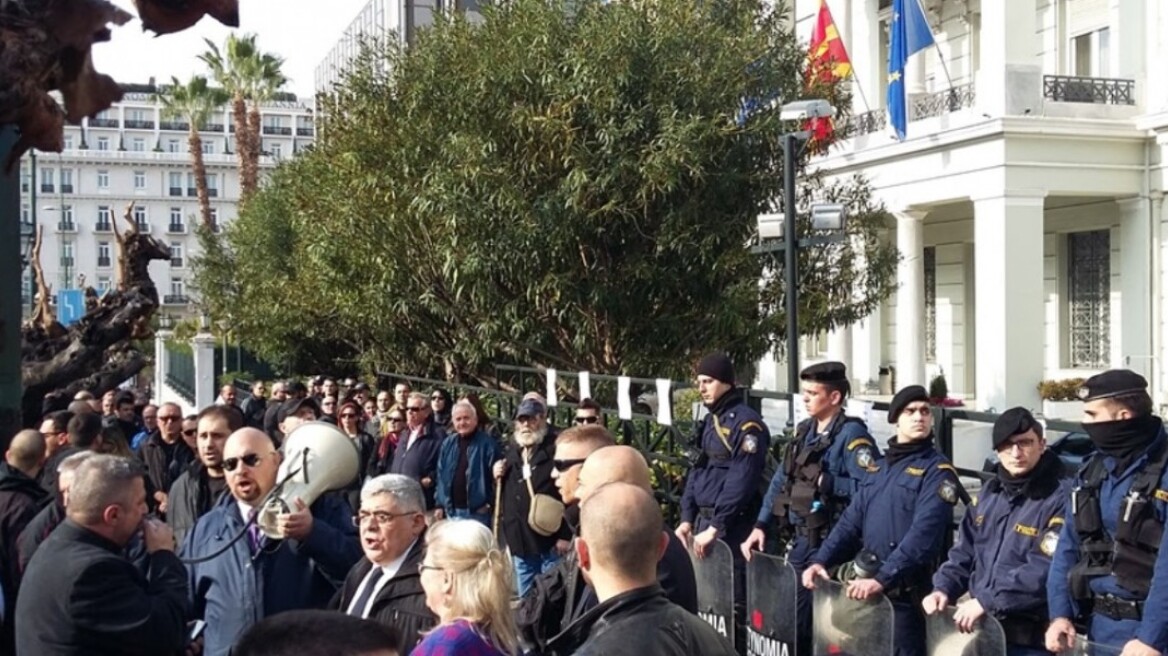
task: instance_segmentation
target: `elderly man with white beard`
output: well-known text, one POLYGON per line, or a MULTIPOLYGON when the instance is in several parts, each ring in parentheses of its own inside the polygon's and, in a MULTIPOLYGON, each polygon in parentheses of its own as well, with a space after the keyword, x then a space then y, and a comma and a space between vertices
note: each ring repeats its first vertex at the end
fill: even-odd
POLYGON ((538 398, 525 398, 516 411, 514 437, 507 445, 503 459, 495 462, 494 473, 502 487, 499 515, 500 532, 512 555, 518 596, 524 596, 536 576, 553 568, 560 558, 570 547, 571 532, 561 513, 557 528, 533 526, 530 517, 533 497, 540 497, 539 503, 561 501, 553 477, 556 430, 548 425, 546 407, 538 398))

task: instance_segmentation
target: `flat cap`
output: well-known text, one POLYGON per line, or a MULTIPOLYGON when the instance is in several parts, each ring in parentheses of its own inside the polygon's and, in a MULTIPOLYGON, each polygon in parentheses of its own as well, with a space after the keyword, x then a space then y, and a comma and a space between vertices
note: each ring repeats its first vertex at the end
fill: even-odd
POLYGON ((698 365, 696 373, 700 376, 704 375, 727 384, 733 385, 736 379, 734 367, 728 355, 724 353, 711 353, 702 358, 698 365))
POLYGON ((310 407, 318 419, 321 415, 321 409, 315 398, 309 396, 302 399, 291 399, 282 403, 277 411, 277 424, 281 423, 285 421, 287 417, 294 415, 305 407, 310 407))
POLYGON ((1083 401, 1091 401, 1142 392, 1146 393, 1148 384, 1146 379, 1141 375, 1128 369, 1113 369, 1098 374, 1087 379, 1077 392, 1078 398, 1083 401))
POLYGON ((827 361, 811 365, 803 369, 800 375, 800 379, 805 381, 822 383, 843 382, 847 382, 847 368, 842 362, 832 361, 827 361))
POLYGON ((888 418, 888 423, 896 423, 900 415, 909 404, 918 401, 929 401, 929 397, 927 392, 923 386, 919 385, 911 385, 899 390, 890 403, 888 418))
POLYGON ((1008 442, 1011 437, 1033 430, 1040 439, 1043 435, 1043 426, 1036 419, 1028 409, 1019 406, 1011 408, 1002 413, 994 422, 992 436, 992 445, 995 451, 1008 442))
POLYGON ((529 398, 522 401, 517 408, 515 418, 523 417, 546 416, 547 410, 545 406, 537 399, 529 398))

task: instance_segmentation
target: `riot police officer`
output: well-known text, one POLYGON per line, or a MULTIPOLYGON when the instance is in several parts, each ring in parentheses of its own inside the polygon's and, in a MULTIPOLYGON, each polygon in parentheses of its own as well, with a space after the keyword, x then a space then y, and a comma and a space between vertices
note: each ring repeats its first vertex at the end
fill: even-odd
POLYGON ((1123 656, 1156 656, 1168 650, 1168 550, 1164 529, 1168 505, 1168 436, 1159 417, 1154 416, 1145 378, 1130 370, 1110 370, 1089 378, 1078 392, 1085 405, 1083 427, 1098 450, 1076 477, 1065 523, 1054 555, 1047 586, 1051 623, 1046 634, 1046 647, 1054 652, 1064 649, 1076 633, 1075 619, 1082 621, 1092 641, 1122 650, 1123 656))
POLYGON ((923 608, 927 614, 937 613, 968 591, 971 598, 958 604, 954 618, 960 630, 968 632, 987 613, 999 619, 1006 638, 1008 656, 1039 656, 1046 654, 1044 637, 1047 613, 1046 578, 1062 525, 1071 483, 1063 478, 1060 459, 1046 448, 1042 426, 1026 408, 1016 407, 1006 411, 995 421, 991 440, 999 459, 994 478, 986 483, 973 507, 966 513, 960 526, 958 538, 946 561, 933 577, 933 592, 924 599, 923 608))
MULTIPOLYGON (((774 474, 751 534, 741 545, 743 556, 749 561, 752 549, 764 549, 766 530, 773 524, 777 525, 779 537, 787 544, 787 562, 797 572, 802 572, 858 489, 859 481, 875 469, 880 453, 863 420, 845 415, 844 404, 850 392, 846 366, 839 362, 824 362, 809 366, 801 372, 803 402, 810 417, 797 426, 794 439, 786 446, 780 466, 774 474)), ((812 623, 810 591, 800 587, 797 598, 799 654, 809 654, 812 623)))
POLYGON ((883 593, 892 602, 894 610, 894 633, 897 637, 896 652, 899 656, 921 656, 925 653, 923 615, 919 604, 930 587, 930 577, 943 552, 944 538, 952 519, 953 507, 963 493, 954 468, 933 444, 933 419, 926 389, 914 384, 899 391, 890 404, 888 422, 896 425, 897 434, 889 443, 884 459, 876 466, 877 471, 861 480, 859 491, 838 521, 803 573, 803 584, 813 590, 819 578, 828 579, 827 569, 854 559, 865 561, 872 576, 848 581, 847 596, 854 599, 865 599, 883 593))
MULTIPOLYGON (((681 522, 674 533, 686 544, 692 543, 695 554, 701 558, 717 538, 731 545, 741 544, 752 529, 759 500, 759 490, 770 438, 769 432, 760 415, 746 405, 745 392, 734 387, 735 376, 733 365, 726 354, 716 353, 703 357, 697 369, 697 384, 703 403, 709 412, 700 434, 700 449, 687 480, 681 503, 681 522)), ((745 563, 740 552, 734 549, 734 592, 736 607, 745 604, 745 563)))

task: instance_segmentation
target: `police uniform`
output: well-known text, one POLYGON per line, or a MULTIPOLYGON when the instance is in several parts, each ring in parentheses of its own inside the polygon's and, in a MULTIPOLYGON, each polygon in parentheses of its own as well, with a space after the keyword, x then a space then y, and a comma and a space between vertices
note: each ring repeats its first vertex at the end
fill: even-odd
MULTIPOLYGON (((681 521, 692 523, 695 536, 713 525, 717 530, 717 537, 735 547, 746 539, 753 527, 754 513, 758 505, 758 492, 770 439, 769 432, 760 415, 746 404, 744 390, 731 389, 713 403, 703 424, 698 446, 700 453, 688 476, 681 504, 681 521)), ((699 366, 698 373, 732 384, 735 376, 726 356, 707 356, 699 366)), ((735 605, 745 604, 745 562, 738 548, 731 548, 734 559, 735 605)))
MULTIPOLYGON (((840 565, 854 558, 862 551, 874 556, 880 563, 874 578, 881 584, 894 609, 895 653, 901 656, 921 656, 925 653, 923 616, 919 603, 930 587, 930 577, 943 552, 945 536, 948 532, 954 506, 962 493, 954 467, 934 446, 931 438, 902 446, 894 440, 885 459, 875 465, 876 471, 860 480, 859 490, 810 562, 828 568, 840 565)), ((910 402, 929 399, 923 387, 911 386, 898 393, 891 405, 888 422, 895 424, 900 413, 910 402)))
MULTIPOLYGON (((996 477, 987 482, 962 521, 956 543, 950 551, 947 560, 933 577, 933 589, 944 593, 952 604, 967 591, 980 603, 987 615, 997 618, 1003 627, 1009 656, 1038 656, 1045 654, 1044 639, 1047 622, 1046 582, 1052 556, 1057 546, 1070 489, 1070 481, 1062 478, 1061 462, 1053 452, 1046 451, 1027 475, 1018 480, 1010 477, 999 464, 996 477)), ((1025 408, 1008 409, 995 423, 992 442, 996 451, 1013 436, 1033 430, 1041 438, 1043 428, 1025 408)))
MULTIPOLYGON (((1159 417, 1145 415, 1127 420, 1083 425, 1100 450, 1080 471, 1074 483, 1066 519, 1051 566, 1047 589, 1051 618, 1077 619, 1086 626, 1090 640, 1119 649, 1134 638, 1164 653, 1168 648, 1168 547, 1163 538, 1168 509, 1168 438, 1159 417), (1116 456, 1107 446, 1106 436, 1124 432, 1141 438, 1136 453, 1116 456)), ((1128 370, 1112 370, 1087 379, 1079 395, 1085 401, 1134 394, 1146 394, 1146 379, 1128 370)))
MULTIPOLYGON (((813 418, 805 419, 796 429, 796 438, 786 446, 782 460, 771 481, 754 527, 766 531, 773 524, 777 524, 780 536, 788 542, 787 561, 796 572, 801 572, 858 490, 859 482, 875 470, 881 454, 863 420, 845 415, 841 410, 829 423, 824 432, 817 432, 818 422, 813 418)), ((837 362, 826 362, 809 366, 801 372, 801 379, 810 382, 843 385, 846 393, 846 366, 837 362)), ((811 628, 811 593, 799 585, 797 597, 799 652, 805 654, 810 646, 811 628)))

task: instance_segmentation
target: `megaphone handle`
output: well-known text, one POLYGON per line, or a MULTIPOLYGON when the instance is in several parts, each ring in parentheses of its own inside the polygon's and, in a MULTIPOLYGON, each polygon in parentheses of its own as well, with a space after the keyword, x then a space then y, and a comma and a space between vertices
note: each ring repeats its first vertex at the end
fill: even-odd
POLYGON ((501 509, 501 502, 503 481, 497 478, 496 482, 494 515, 493 528, 493 532, 496 543, 498 543, 499 537, 499 528, 501 509))

